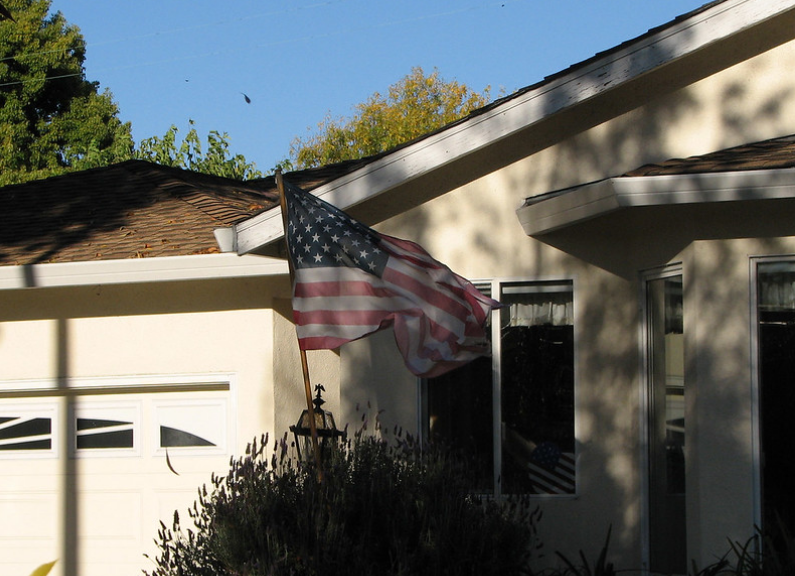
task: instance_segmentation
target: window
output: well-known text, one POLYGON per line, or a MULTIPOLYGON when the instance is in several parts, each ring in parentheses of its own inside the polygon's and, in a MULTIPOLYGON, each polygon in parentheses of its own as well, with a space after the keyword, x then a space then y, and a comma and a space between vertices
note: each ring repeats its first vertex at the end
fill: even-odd
POLYGON ((492 321, 499 319, 498 325, 491 327, 493 358, 480 358, 461 368, 426 382, 424 391, 425 425, 427 437, 448 443, 472 460, 473 488, 478 492, 499 494, 522 493, 557 495, 572 495, 576 489, 574 421, 574 367, 573 284, 569 281, 557 282, 495 282, 488 286, 478 286, 483 291, 497 294, 504 307, 492 314, 492 321))
MULTIPOLYGON (((760 463, 761 491, 761 512, 762 528, 780 538, 777 527, 783 527, 782 535, 795 530, 795 494, 792 489, 792 480, 795 475, 795 460, 792 455, 795 448, 795 424, 792 417, 792 409, 795 404, 795 313, 795 260, 781 259, 760 261, 757 267, 757 316, 759 372, 759 405, 761 456, 760 463)), ((778 540, 777 545, 786 543, 778 540)))
POLYGON ((53 433, 55 417, 55 407, 49 404, 45 405, 18 405, 11 403, 4 405, 0 413, 0 453, 8 456, 17 455, 21 453, 37 455, 53 454, 55 447, 53 440, 53 433))
POLYGON ((90 450, 99 450, 103 451, 118 450, 130 451, 138 448, 137 434, 138 436, 140 407, 137 403, 117 405, 93 401, 79 401, 77 406, 74 410, 73 420, 75 428, 75 448, 80 452, 90 450))
MULTIPOLYGON (((225 454, 234 443, 234 420, 231 415, 233 404, 232 385, 228 375, 222 380, 216 375, 197 375, 193 376, 135 376, 127 378, 72 379, 73 397, 55 399, 51 396, 39 399, 31 398, 20 401, 4 398, 0 400, 0 459, 33 459, 58 457, 64 447, 66 456, 79 458, 162 457, 167 449, 178 451, 184 456, 216 455, 225 454)), ((20 390, 28 386, 38 394, 50 390, 48 381, 41 384, 19 383, 20 390)), ((53 387, 53 397, 59 391, 53 387)))
POLYGON ((182 448, 225 449, 225 441, 227 434, 227 404, 223 399, 212 401, 190 401, 158 402, 155 407, 157 431, 160 449, 173 448, 182 448))

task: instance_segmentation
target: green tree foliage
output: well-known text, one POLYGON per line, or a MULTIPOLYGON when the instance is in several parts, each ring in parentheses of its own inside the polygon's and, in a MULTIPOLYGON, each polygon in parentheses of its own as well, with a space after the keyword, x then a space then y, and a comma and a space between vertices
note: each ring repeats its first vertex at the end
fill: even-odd
POLYGON ((207 137, 207 150, 203 153, 200 138, 191 119, 190 129, 181 143, 177 147, 177 127, 173 124, 162 138, 156 136, 140 141, 134 157, 163 165, 177 167, 203 173, 241 180, 262 177, 254 163, 250 163, 240 154, 232 155, 229 149, 229 138, 227 133, 220 134, 216 131, 210 131, 207 137))
POLYGON ((491 98, 489 86, 480 94, 455 81, 444 81, 436 70, 426 76, 421 67, 415 67, 409 75, 390 87, 387 97, 375 92, 366 102, 355 106, 356 114, 350 119, 334 119, 328 116, 318 124, 318 132, 304 139, 296 138, 291 144, 289 165, 299 168, 309 168, 380 153, 437 129, 466 115, 470 112, 487 104, 491 98))
POLYGON ((51 0, 4 0, 4 4, 14 18, 0 21, 0 186, 59 174, 71 169, 85 169, 108 164, 131 157, 133 146, 130 123, 121 123, 118 117, 119 110, 108 90, 99 93, 98 83, 86 80, 83 67, 86 52, 84 39, 76 26, 68 24, 61 13, 49 14, 51 0))

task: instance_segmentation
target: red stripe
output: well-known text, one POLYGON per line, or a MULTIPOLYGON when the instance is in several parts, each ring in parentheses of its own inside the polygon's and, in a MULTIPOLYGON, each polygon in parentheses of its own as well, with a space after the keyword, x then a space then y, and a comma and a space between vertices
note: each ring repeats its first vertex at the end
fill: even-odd
POLYGON ((384 235, 381 235, 382 239, 380 246, 386 252, 392 256, 412 263, 422 268, 433 269, 444 269, 447 267, 434 259, 419 245, 410 241, 400 239, 384 235), (400 249, 396 250, 392 245, 400 249), (404 252, 410 252, 406 255, 404 252))
POLYGON ((337 281, 315 282, 300 282, 295 284, 294 297, 301 298, 348 296, 365 296, 388 297, 393 295, 392 291, 384 287, 377 287, 372 283, 365 280, 360 281, 337 281))
POLYGON ((469 311, 466 307, 456 300, 450 297, 444 292, 430 288, 409 275, 402 273, 391 268, 388 264, 383 274, 383 281, 394 284, 407 290, 429 304, 444 311, 453 316, 463 321, 469 316, 469 311))
POLYGON ((294 319, 296 324, 300 326, 319 325, 344 325, 377 326, 385 319, 389 316, 394 314, 394 311, 374 310, 316 310, 303 312, 294 309, 294 319))
POLYGON ((330 336, 313 336, 313 337, 299 338, 299 349, 305 350, 335 349, 352 340, 330 336))

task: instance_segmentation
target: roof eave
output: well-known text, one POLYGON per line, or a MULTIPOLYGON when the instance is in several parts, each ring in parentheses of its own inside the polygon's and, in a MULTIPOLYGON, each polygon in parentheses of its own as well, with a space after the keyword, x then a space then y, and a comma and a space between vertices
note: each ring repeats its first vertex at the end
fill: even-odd
POLYGON ((221 254, 197 255, 81 262, 53 263, 0 267, 0 291, 33 288, 49 288, 73 286, 92 286, 102 284, 119 284, 248 277, 255 276, 283 276, 288 274, 288 264, 283 260, 251 255, 242 257, 233 253, 221 254))
POLYGON ((617 211, 643 207, 786 199, 795 199, 795 168, 782 169, 670 175, 627 177, 617 177, 528 200, 516 213, 527 236, 537 236, 576 225, 617 211))
MULTIPOLYGON (((583 107, 586 103, 593 109, 599 105, 594 100, 613 93, 630 82, 653 71, 697 53, 709 46, 757 26, 763 22, 787 12, 795 13, 794 0, 726 0, 671 25, 607 53, 501 103, 438 132, 383 156, 359 169, 313 190, 317 196, 344 210, 367 201, 517 134, 531 129, 554 116, 583 107)), ((250 253, 281 238, 283 234, 280 208, 273 208, 235 226, 238 254, 250 253)))

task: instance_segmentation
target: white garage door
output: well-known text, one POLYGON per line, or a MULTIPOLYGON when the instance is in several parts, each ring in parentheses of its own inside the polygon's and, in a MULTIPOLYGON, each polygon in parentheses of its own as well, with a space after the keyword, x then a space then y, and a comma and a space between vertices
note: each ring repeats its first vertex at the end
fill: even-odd
POLYGON ((0 398, 0 575, 27 576, 37 565, 57 559, 55 574, 135 576, 154 565, 143 554, 156 555, 154 541, 161 520, 170 526, 175 509, 187 520, 186 510, 196 499, 198 488, 209 483, 211 472, 225 473, 234 441, 234 410, 232 378, 214 376, 205 378, 108 380, 70 384, 70 395, 55 394, 43 383, 16 398, 0 398))

